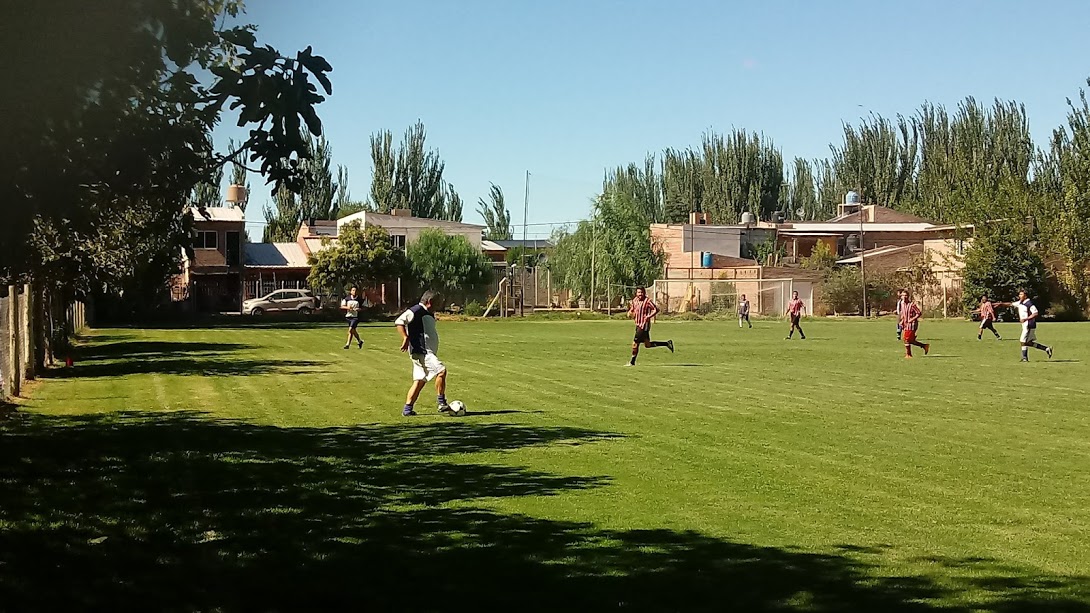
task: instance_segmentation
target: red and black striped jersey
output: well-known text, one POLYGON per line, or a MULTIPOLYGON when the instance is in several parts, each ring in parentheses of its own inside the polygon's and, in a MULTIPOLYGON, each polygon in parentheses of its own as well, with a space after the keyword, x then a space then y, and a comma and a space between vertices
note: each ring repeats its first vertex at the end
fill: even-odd
POLYGON ((645 328, 658 311, 657 307, 650 298, 645 297, 642 301, 634 298, 631 303, 629 311, 630 315, 634 318, 636 326, 641 328, 645 328))

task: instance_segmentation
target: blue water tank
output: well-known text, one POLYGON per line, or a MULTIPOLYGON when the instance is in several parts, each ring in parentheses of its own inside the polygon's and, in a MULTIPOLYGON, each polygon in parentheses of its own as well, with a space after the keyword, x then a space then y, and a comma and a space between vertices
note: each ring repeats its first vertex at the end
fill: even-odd
POLYGON ((713 253, 709 252, 702 252, 702 256, 701 260, 703 268, 713 268, 713 253))
POLYGON ((860 197, 858 193, 854 190, 848 192, 845 197, 845 204, 858 204, 860 201, 860 197))

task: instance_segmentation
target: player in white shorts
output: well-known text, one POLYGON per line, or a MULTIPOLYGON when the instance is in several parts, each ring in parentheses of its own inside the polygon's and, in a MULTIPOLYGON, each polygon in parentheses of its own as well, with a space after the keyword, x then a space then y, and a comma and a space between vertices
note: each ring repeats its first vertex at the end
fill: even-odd
POLYGON ((1022 362, 1029 362, 1028 349, 1032 347, 1045 352, 1050 360, 1053 355, 1053 348, 1037 342, 1036 330, 1039 313, 1037 308, 1029 298, 1026 290, 1020 290, 1018 296, 1018 300, 1014 302, 1006 302, 996 303, 996 306, 1010 306, 1016 308, 1019 314, 1019 319, 1022 324, 1022 329, 1020 338, 1022 362))
POLYGON ((413 382, 409 390, 403 410, 403 416, 413 416, 417 414, 414 410, 414 404, 427 382, 434 380, 437 394, 438 409, 440 413, 451 414, 451 409, 445 397, 447 369, 438 357, 439 338, 431 309, 435 294, 430 291, 423 293, 420 303, 408 309, 396 320, 395 324, 402 337, 401 352, 409 352, 413 366, 413 382))

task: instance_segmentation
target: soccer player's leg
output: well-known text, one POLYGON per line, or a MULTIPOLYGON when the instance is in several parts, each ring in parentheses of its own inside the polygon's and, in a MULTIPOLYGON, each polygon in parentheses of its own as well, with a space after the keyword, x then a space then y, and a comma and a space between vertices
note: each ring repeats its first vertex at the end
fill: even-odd
POLYGON ((437 405, 439 413, 449 413, 451 409, 445 395, 448 372, 444 364, 440 361, 436 355, 428 353, 425 357, 425 366, 428 377, 434 379, 437 396, 437 405))
POLYGON ((1028 329, 1023 334, 1024 338, 1023 347, 1023 358, 1028 362, 1028 348, 1032 347, 1046 353, 1049 358, 1051 359, 1053 352, 1052 348, 1037 342, 1036 333, 1035 329, 1028 329))
POLYGON ((642 328, 637 326, 635 332, 633 340, 631 357, 629 364, 631 366, 635 366, 641 344, 650 347, 649 325, 647 328, 642 328))
POLYGON ((413 407, 419 395, 425 386, 428 379, 424 363, 424 356, 420 355, 413 355, 411 358, 413 365, 413 382, 408 392, 405 405, 403 409, 403 416, 413 416, 417 415, 413 407))
POLYGON ((916 335, 914 330, 905 329, 902 334, 906 353, 905 358, 908 359, 912 358, 912 347, 916 342, 916 335))

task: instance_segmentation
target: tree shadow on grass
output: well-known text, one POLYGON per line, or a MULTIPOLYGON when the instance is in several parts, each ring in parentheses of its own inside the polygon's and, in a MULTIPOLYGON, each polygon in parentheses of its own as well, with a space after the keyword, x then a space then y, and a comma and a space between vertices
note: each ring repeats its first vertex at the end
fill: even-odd
POLYGON ((825 554, 736 543, 692 532, 661 530, 605 530, 592 524, 503 514, 482 506, 491 498, 553 495, 610 486, 607 476, 560 476, 518 467, 473 463, 462 454, 564 444, 605 444, 619 435, 582 429, 460 422, 348 428, 286 429, 204 418, 196 413, 134 413, 85 417, 23 416, 0 426, 0 609, 38 611, 105 609, 257 611, 276 610, 556 610, 937 611, 939 599, 958 597, 960 589, 995 590, 985 609, 1004 611, 1049 604, 1049 610, 1081 610, 1074 578, 1036 577, 1014 571, 989 572, 988 559, 957 560, 980 584, 959 586, 940 585, 925 577, 887 577, 859 558, 866 552, 845 550, 825 554))
POLYGON ((95 336, 90 343, 79 346, 75 352, 76 359, 82 362, 107 359, 164 358, 186 357, 210 354, 221 354, 253 348, 252 346, 235 343, 202 342, 194 341, 167 341, 107 340, 95 336))
POLYGON ((154 359, 140 358, 95 362, 77 362, 71 367, 52 369, 43 372, 45 378, 89 378, 116 377, 135 374, 160 374, 190 376, 221 376, 283 374, 304 374, 314 372, 327 362, 310 360, 266 360, 224 357, 198 357, 154 359))

